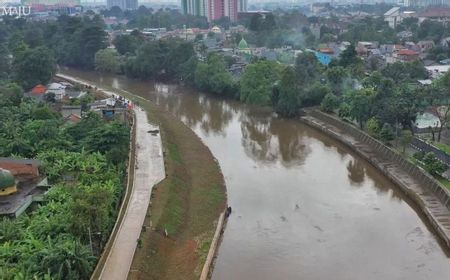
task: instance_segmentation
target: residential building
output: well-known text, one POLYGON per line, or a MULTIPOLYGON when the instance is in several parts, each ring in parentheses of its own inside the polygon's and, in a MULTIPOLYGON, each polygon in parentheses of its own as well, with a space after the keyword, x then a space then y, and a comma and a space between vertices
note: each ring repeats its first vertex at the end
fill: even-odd
POLYGON ((397 25, 397 24, 401 22, 401 18, 400 7, 393 7, 384 14, 384 20, 389 23, 388 24, 391 28, 395 28, 397 25))
POLYGON ((378 48, 378 42, 369 42, 361 41, 357 43, 356 50, 359 56, 366 56, 372 54, 372 50, 374 50, 378 48))
POLYGON ((51 93, 55 95, 55 100, 59 101, 63 99, 63 98, 66 94, 66 85, 61 84, 63 83, 59 83, 53 82, 55 83, 51 83, 48 87, 48 89, 46 93, 51 93))
POLYGON ((138 7, 138 0, 107 0, 107 8, 109 9, 115 6, 116 6, 123 10, 136 10, 138 7))
POLYGON ((183 13, 193 15, 202 16, 206 16, 209 22, 219 19, 223 17, 229 17, 232 22, 237 21, 238 17, 238 12, 245 11, 247 10, 247 0, 182 0, 181 3, 183 13))
POLYGON ((208 0, 182 0, 181 3, 182 10, 184 14, 187 14, 199 16, 207 16, 207 10, 208 0))
POLYGON ((82 113, 82 106, 80 105, 66 105, 61 107, 61 113, 64 119, 72 115, 75 115, 81 117, 82 113))
POLYGON ((394 55, 397 59, 398 60, 406 62, 409 62, 414 61, 419 59, 419 53, 413 50, 405 49, 401 49, 403 50, 400 50, 396 53, 394 55))
POLYGON ((238 12, 245 12, 247 11, 248 1, 249 0, 239 0, 238 3, 238 12))
POLYGON ((434 48, 435 46, 434 41, 430 40, 425 40, 427 41, 419 41, 417 44, 420 49, 421 52, 426 52, 434 48))
POLYGON ((240 0, 208 0, 208 11, 207 18, 208 16, 208 21, 211 21, 219 19, 223 17, 229 17, 232 22, 238 21, 237 20, 238 12, 238 1, 240 0))

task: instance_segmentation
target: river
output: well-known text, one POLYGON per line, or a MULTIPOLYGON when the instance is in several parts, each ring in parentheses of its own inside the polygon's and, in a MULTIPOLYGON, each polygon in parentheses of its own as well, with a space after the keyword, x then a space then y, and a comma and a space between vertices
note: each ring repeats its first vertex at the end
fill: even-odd
POLYGON ((123 89, 151 100, 170 111, 197 133, 219 161, 226 181, 229 204, 233 210, 228 222, 213 273, 212 280, 270 280, 274 279, 337 280, 450 279, 450 253, 444 248, 423 217, 402 192, 370 165, 341 144, 302 124, 297 120, 278 119, 268 110, 246 106, 235 101, 226 100, 193 91, 180 86, 131 80, 124 77, 65 69, 63 72, 103 86, 123 89))

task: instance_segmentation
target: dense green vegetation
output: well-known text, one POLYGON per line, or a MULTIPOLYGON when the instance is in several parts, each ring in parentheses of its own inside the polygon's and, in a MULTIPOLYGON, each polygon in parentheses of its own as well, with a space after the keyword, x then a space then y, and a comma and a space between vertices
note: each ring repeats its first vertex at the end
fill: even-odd
POLYGON ((55 63, 87 68, 93 68, 97 51, 104 49, 107 45, 107 35, 104 29, 103 20, 98 16, 71 17, 62 15, 56 21, 36 22, 29 22, 22 18, 16 19, 4 17, 0 25, 0 80, 8 78, 17 82, 26 90, 39 83, 46 84, 55 72, 55 63))
MULTIPOLYGON (((186 14, 182 14, 179 10, 161 9, 156 11, 141 5, 136 11, 130 10, 122 11, 118 6, 110 8, 112 9, 102 11, 103 16, 111 16, 120 19, 124 19, 129 20, 125 27, 130 28, 165 28, 169 30, 176 28, 181 28, 185 25, 189 28, 208 28, 208 23, 206 17, 195 16, 186 14)), ((125 26, 117 26, 117 28, 121 28, 125 26)))
POLYGON ((5 157, 13 156, 39 159, 42 163, 41 173, 46 175, 53 186, 49 191, 45 201, 33 211, 25 214, 14 220, 5 218, 0 221, 0 279, 88 279, 113 226, 122 192, 129 146, 129 129, 126 124, 117 121, 105 122, 96 113, 88 113, 78 124, 66 124, 61 115, 45 104, 24 98, 22 89, 15 84, 3 81, 0 88, 0 156, 5 157), (91 233, 92 248, 89 244, 89 232, 91 233))

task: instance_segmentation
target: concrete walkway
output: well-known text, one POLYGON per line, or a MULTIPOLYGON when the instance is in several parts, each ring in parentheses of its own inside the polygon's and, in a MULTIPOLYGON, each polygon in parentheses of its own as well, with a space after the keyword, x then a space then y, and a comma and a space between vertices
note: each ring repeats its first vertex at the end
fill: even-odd
POLYGON ((402 167, 376 152, 370 145, 360 141, 337 127, 312 116, 309 115, 301 118, 306 123, 321 130, 327 134, 339 140, 350 147, 380 170, 385 175, 393 181, 411 198, 416 202, 428 219, 433 227, 446 244, 450 249, 450 211, 439 199, 435 194, 425 188, 421 182, 414 178, 402 167))
MULTIPOLYGON (((153 186, 161 181, 165 178, 165 172, 160 133, 153 134, 148 132, 151 130, 159 130, 159 127, 149 124, 146 112, 139 107, 135 107, 136 143, 136 164, 134 174, 134 182, 128 205, 119 228, 100 275, 99 279, 112 280, 122 280, 127 279, 137 245, 137 241, 140 235, 150 201, 151 193, 153 186)), ((82 80, 62 74, 57 74, 58 77, 77 83, 89 85, 110 96, 118 94, 104 89, 103 89, 82 80)))
POLYGON ((139 109, 135 109, 136 119, 136 160, 137 160, 133 187, 128 206, 117 234, 100 276, 100 279, 110 280, 117 279, 127 279, 128 273, 132 263, 137 244, 137 241, 140 235, 148 207, 153 186, 165 178, 165 174, 162 150, 161 138, 159 132, 155 137, 147 131, 160 128, 148 124, 146 112, 139 109))

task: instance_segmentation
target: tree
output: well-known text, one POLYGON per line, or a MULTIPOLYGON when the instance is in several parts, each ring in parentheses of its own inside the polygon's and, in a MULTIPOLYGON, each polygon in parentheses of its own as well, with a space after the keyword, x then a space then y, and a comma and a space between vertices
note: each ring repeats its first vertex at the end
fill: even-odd
POLYGON ((138 49, 139 47, 144 41, 140 32, 134 32, 134 31, 129 35, 120 35, 116 37, 113 41, 113 43, 119 54, 123 55, 127 54, 134 55, 138 49))
POLYGON ((384 76, 392 79, 398 83, 409 82, 413 82, 419 79, 423 79, 427 78, 428 74, 426 69, 423 64, 419 61, 415 61, 413 62, 396 62, 391 64, 387 64, 381 71, 384 76))
POLYGON ((337 67, 332 67, 327 70, 326 72, 326 76, 328 81, 333 87, 338 86, 340 86, 343 81, 343 80, 347 75, 346 69, 340 66, 335 66, 337 67))
POLYGON ((252 31, 259 31, 261 30, 261 26, 263 22, 263 20, 261 14, 257 13, 253 15, 252 16, 250 20, 249 29, 252 31))
POLYGON ((333 93, 332 92, 329 86, 318 81, 315 81, 311 86, 305 85, 303 85, 303 87, 307 87, 306 90, 304 90, 300 92, 301 96, 300 97, 301 101, 304 106, 315 106, 320 105, 325 96, 331 93, 333 93))
POLYGON ((184 70, 182 66, 186 63, 192 58, 196 56, 192 42, 187 42, 180 40, 166 40, 166 44, 165 49, 169 50, 164 52, 166 55, 164 61, 164 65, 165 73, 170 77, 175 77, 179 78, 184 70))
POLYGON ((326 94, 322 101, 320 105, 322 111, 329 113, 333 112, 334 110, 338 108, 339 104, 339 100, 337 96, 330 92, 331 93, 326 94))
POLYGON ((3 106, 19 106, 22 100, 23 96, 24 96, 23 91, 17 84, 13 83, 9 83, 4 85, 0 85, 0 105, 3 106))
POLYGON ((136 57, 130 57, 127 62, 126 69, 126 74, 130 76, 139 78, 144 79, 154 78, 158 76, 161 72, 163 68, 164 57, 160 55, 161 51, 159 42, 148 42, 141 46, 138 51, 136 57))
POLYGON ((6 45, 6 43, 0 43, 0 62, 1 60, 0 67, 0 81, 8 78, 11 70, 11 59, 9 55, 10 55, 6 45))
POLYGON ((411 131, 407 130, 402 130, 400 134, 399 141, 400 139, 400 144, 402 148, 402 153, 405 153, 406 147, 410 144, 413 137, 411 131))
POLYGON ((356 90, 349 91, 344 97, 344 99, 349 106, 350 110, 350 116, 358 122, 362 130, 364 122, 371 116, 371 112, 372 106, 371 108, 372 101, 375 96, 375 93, 373 89, 364 88, 360 90, 354 91, 356 90))
POLYGON ((444 127, 446 127, 450 119, 450 73, 446 73, 444 76, 434 82, 431 87, 424 87, 424 96, 428 103, 432 108, 435 114, 439 120, 438 134, 437 141, 440 142, 441 137, 441 133, 444 127))
POLYGON ((314 54, 307 52, 305 52, 299 55, 298 55, 295 61, 295 68, 297 75, 298 83, 302 85, 306 84, 313 80, 319 75, 321 71, 320 66, 314 54))
POLYGON ((61 239, 44 251, 44 255, 42 259, 42 271, 47 271, 57 279, 89 279, 94 263, 94 258, 91 254, 87 246, 80 244, 80 242, 76 240, 67 240, 61 239))
POLYGON ((230 73, 227 71, 225 62, 223 58, 217 55, 213 54, 208 57, 207 63, 198 63, 195 73, 195 83, 197 87, 202 90, 208 91, 213 93, 222 94, 231 93, 234 86, 234 83, 230 73))
POLYGON ((80 66, 90 68, 94 68, 95 64, 95 55, 98 51, 107 47, 107 34, 104 30, 104 24, 102 19, 97 15, 92 18, 92 20, 87 22, 84 28, 80 30, 80 34, 77 39, 80 52, 80 56, 77 60, 80 66))
POLYGON ((347 67, 358 62, 359 62, 359 58, 357 57, 357 53, 353 44, 351 44, 340 54, 339 63, 340 66, 347 67))
POLYGON ((103 154, 107 154, 109 158, 107 158, 115 164, 119 164, 121 159, 126 158, 128 151, 128 147, 129 131, 121 124, 117 122, 112 122, 112 123, 104 125, 96 129, 90 131, 87 136, 82 142, 83 147, 88 151, 93 152, 99 152, 103 154))
POLYGON ((387 143, 395 138, 394 132, 391 125, 387 123, 384 123, 379 134, 379 138, 385 143, 387 143))
POLYGON ((275 104, 275 108, 276 112, 284 116, 288 117, 292 117, 297 115, 301 104, 299 97, 299 89, 296 82, 296 77, 294 69, 291 67, 286 67, 283 71, 279 87, 279 93, 277 103, 275 104))
POLYGON ((95 55, 95 69, 99 71, 115 73, 119 73, 121 68, 121 59, 119 54, 115 49, 111 49, 107 48, 108 49, 103 49, 98 51, 95 55))
MULTIPOLYGON (((251 64, 246 67, 240 81, 240 100, 244 102, 249 104, 264 105, 270 105, 271 99, 272 90, 275 82, 279 79, 281 71, 279 66, 277 63, 269 61, 258 61, 257 63, 251 64)), ((278 102, 276 100, 275 104, 278 102)))
POLYGON ((366 121, 366 126, 367 131, 372 137, 379 138, 381 129, 380 123, 375 117, 372 117, 366 121))
POLYGON ((23 88, 27 90, 38 84, 45 84, 49 82, 56 70, 55 66, 55 62, 50 52, 50 50, 45 47, 39 47, 34 49, 28 49, 24 51, 14 58, 14 63, 15 79, 23 88))
POLYGON ((342 119, 347 119, 351 117, 350 108, 350 106, 346 103, 341 103, 338 110, 338 116, 342 119))
POLYGON ((441 174, 447 170, 447 165, 439 160, 433 152, 430 152, 425 154, 422 160, 425 170, 431 174, 440 176, 441 174))

